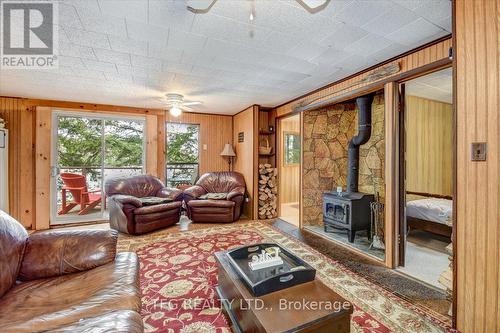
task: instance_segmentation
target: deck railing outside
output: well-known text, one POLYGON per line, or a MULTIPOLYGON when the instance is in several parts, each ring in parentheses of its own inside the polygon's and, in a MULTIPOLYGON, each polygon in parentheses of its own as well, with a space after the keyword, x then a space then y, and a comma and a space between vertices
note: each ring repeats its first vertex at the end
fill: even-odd
POLYGON ((198 173, 199 165, 196 163, 168 163, 166 166, 166 183, 168 187, 175 187, 179 185, 187 185, 194 184, 198 177, 198 173))
MULTIPOLYGON (((143 166, 114 167, 106 167, 102 168, 101 166, 61 166, 58 173, 73 173, 83 175, 86 177, 87 183, 89 190, 99 189, 103 190, 105 180, 109 178, 139 175, 143 173, 143 166), (104 183, 100 183, 104 177, 104 183), (104 174, 102 175, 101 173, 103 168, 104 174)), ((58 204, 61 204, 61 190, 63 186, 63 183, 60 177, 57 177, 57 186, 58 194, 57 198, 58 204)), ((71 197, 71 194, 67 195, 71 197)))

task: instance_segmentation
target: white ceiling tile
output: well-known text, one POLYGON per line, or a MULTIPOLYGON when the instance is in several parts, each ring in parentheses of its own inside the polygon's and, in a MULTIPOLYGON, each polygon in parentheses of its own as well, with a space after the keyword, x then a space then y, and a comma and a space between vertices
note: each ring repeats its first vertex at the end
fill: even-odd
POLYGON ((98 60, 103 61, 101 62, 106 62, 124 65, 131 65, 130 54, 128 53, 121 52, 117 52, 112 50, 100 49, 96 48, 95 47, 94 52, 98 60))
POLYGON ((117 73, 116 65, 113 63, 98 61, 86 59, 83 60, 83 61, 87 69, 96 71, 100 71, 110 73, 117 73))
POLYGON ((406 25, 405 25, 392 33, 385 36, 386 38, 407 46, 417 46, 425 40, 429 40, 429 36, 433 36, 440 33, 445 32, 444 30, 422 18, 420 18, 406 25))
POLYGON ((359 40, 347 46, 345 49, 347 52, 360 55, 366 57, 387 47, 394 42, 382 37, 371 33, 359 40))
POLYGON ((88 59, 92 59, 96 60, 96 56, 95 56, 93 48, 85 46, 77 45, 70 43, 63 42, 59 42, 59 54, 65 56, 76 57, 88 59))
POLYGON ((58 6, 59 10, 58 23, 60 26, 79 29, 83 29, 83 27, 79 18, 76 10, 74 6, 63 3, 60 3, 58 6))
POLYGON ((141 77, 146 78, 151 75, 158 72, 158 70, 156 69, 150 69, 143 67, 135 67, 124 65, 117 65, 117 69, 119 74, 122 75, 129 75, 129 74, 135 77, 141 77))
POLYGON ((182 50, 172 49, 168 48, 167 46, 154 43, 150 42, 148 45, 148 55, 151 57, 160 59, 165 60, 171 62, 181 62, 183 52, 182 50))
POLYGON ((218 39, 231 40, 237 40, 239 44, 254 43, 259 40, 265 40, 271 32, 270 29, 236 21, 231 19, 210 14, 205 14, 196 16, 192 27, 191 32, 207 36, 212 36, 218 39))
POLYGON ((352 25, 356 26, 360 26, 364 25, 368 21, 373 19, 373 18, 383 14, 391 9, 392 4, 390 1, 380 0, 357 0, 350 3, 338 12, 334 14, 334 18, 342 22, 352 25))
POLYGON ((110 81, 123 82, 133 82, 133 78, 132 74, 128 73, 127 74, 123 73, 119 74, 120 73, 104 73, 106 80, 110 81))
POLYGON ((60 55, 58 58, 59 65, 61 66, 65 66, 70 67, 76 69, 84 69, 86 68, 81 58, 77 57, 65 56, 60 55))
MULTIPOLYGON (((85 69, 77 69, 79 70, 74 70, 76 76, 90 79, 105 80, 104 73, 101 71, 85 69)), ((95 85, 98 82, 94 82, 95 85)))
POLYGON ((110 48, 109 42, 106 34, 76 29, 68 28, 64 28, 64 32, 65 31, 68 38, 72 43, 85 46, 96 47, 106 49, 110 48))
POLYGON ((149 0, 149 24, 164 27, 172 28, 185 31, 190 31, 195 15, 195 14, 187 10, 185 1, 176 1, 154 0, 149 0))
POLYGON ((351 54, 343 50, 337 49, 332 47, 317 57, 311 60, 311 62, 316 64, 321 65, 320 68, 324 68, 326 64, 327 65, 331 66, 343 60, 351 55, 351 54))
POLYGON ((83 26, 85 30, 94 32, 105 33, 109 35, 113 35, 125 38, 127 37, 127 31, 124 18, 107 15, 103 15, 99 12, 84 8, 78 10, 79 16, 83 26))
POLYGON ((414 10, 419 7, 422 3, 422 0, 392 0, 393 2, 410 10, 414 10))
POLYGON ((312 59, 318 56, 326 51, 330 47, 323 44, 321 45, 312 41, 306 41, 301 42, 291 49, 287 54, 299 59, 308 60, 312 59))
POLYGON ((112 51, 113 50, 119 52, 128 53, 145 56, 148 54, 148 43, 144 41, 140 41, 127 38, 122 38, 115 36, 108 36, 112 51))
POLYGON ((190 33, 180 30, 174 29, 170 29, 167 43, 167 47, 173 49, 192 51, 195 52, 200 51, 204 48, 207 38, 206 36, 190 33))
POLYGON ((319 66, 315 63, 300 59, 296 59, 292 58, 284 63, 284 65, 280 68, 282 69, 297 72, 299 73, 310 74, 317 70, 318 70, 319 66))
POLYGON ((367 31, 355 26, 349 24, 345 24, 338 29, 339 30, 334 31, 327 37, 321 40, 321 44, 340 50, 344 48, 348 45, 362 38, 368 34, 367 31))
POLYGON ((173 62, 168 62, 164 61, 162 66, 162 70, 168 72, 182 74, 191 74, 193 67, 193 65, 189 64, 173 62))
POLYGON ((140 0, 99 0, 99 5, 101 10, 103 14, 133 19, 137 21, 141 21, 147 24, 148 8, 148 1, 140 0))
POLYGON ((131 58, 132 66, 135 67, 145 68, 157 70, 161 70, 162 64, 162 60, 157 58, 147 57, 135 55, 131 55, 131 58))
POLYGON ((63 0, 63 3, 69 5, 74 6, 77 10, 80 9, 86 9, 94 11, 100 11, 100 8, 97 0, 63 0))
POLYGON ((399 55, 403 53, 407 50, 407 47, 397 43, 393 43, 389 45, 389 46, 370 55, 370 59, 371 58, 375 59, 378 62, 382 62, 386 60, 394 57, 399 55))
POLYGON ((128 33, 128 37, 135 40, 144 41, 151 41, 160 44, 166 44, 168 37, 168 28, 152 25, 130 19, 126 19, 126 24, 128 33))
MULTIPOLYGON (((323 85, 330 83, 449 33, 451 29, 448 0, 410 0, 406 1, 368 0, 332 0, 324 10, 312 15, 294 0, 273 1, 269 0, 241 1, 218 0, 209 13, 196 15, 186 10, 186 1, 163 0, 103 1, 91 0, 65 0, 60 2, 60 68, 53 71, 0 71, 0 94, 57 99, 63 96, 69 100, 148 107, 163 107, 153 96, 161 96, 168 91, 177 91, 204 102, 197 110, 232 114, 251 104, 276 105, 323 85), (249 22, 251 4, 255 2, 255 21, 249 22)), ((439 84, 440 78, 422 84, 429 91, 429 84, 439 84)), ((436 95, 443 95, 440 89, 434 89, 436 95)))
POLYGON ((435 24, 444 29, 448 32, 451 33, 453 32, 452 25, 452 20, 451 16, 446 18, 445 18, 439 21, 435 22, 435 24))
POLYGON ((394 4, 392 8, 388 11, 367 21, 364 25, 360 26, 366 31, 383 36, 390 33, 395 31, 401 27, 414 21, 419 18, 417 14, 411 11, 394 4))
POLYGON ((433 23, 437 23, 448 18, 451 22, 451 12, 452 14, 451 1, 449 0, 425 0, 427 1, 422 1, 421 5, 417 7, 414 11, 419 15, 425 18, 433 23))

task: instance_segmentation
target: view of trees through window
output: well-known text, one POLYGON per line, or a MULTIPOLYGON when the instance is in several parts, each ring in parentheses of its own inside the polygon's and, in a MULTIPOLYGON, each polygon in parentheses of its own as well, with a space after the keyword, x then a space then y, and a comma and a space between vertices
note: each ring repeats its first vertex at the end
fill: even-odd
MULTIPOLYGON (((120 119, 96 118, 73 116, 59 116, 58 121, 58 132, 57 143, 58 165, 60 172, 80 174, 85 176, 90 189, 102 188, 102 180, 109 177, 142 174, 144 148, 143 144, 144 136, 144 123, 138 120, 120 119)), ((62 181, 58 179, 57 186, 59 191, 62 186, 62 181)))
POLYGON ((196 180, 198 176, 199 154, 199 125, 194 124, 172 123, 167 123, 166 130, 166 182, 168 186, 174 187, 181 184, 193 184, 196 180))
POLYGON ((300 135, 295 133, 285 133, 284 152, 284 165, 295 164, 300 163, 300 135))

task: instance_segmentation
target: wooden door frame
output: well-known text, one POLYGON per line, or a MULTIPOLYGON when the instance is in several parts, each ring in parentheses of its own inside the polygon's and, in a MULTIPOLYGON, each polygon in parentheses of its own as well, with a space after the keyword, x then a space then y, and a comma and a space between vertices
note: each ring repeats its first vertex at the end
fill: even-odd
POLYGON ((300 150, 299 183, 299 224, 298 228, 301 229, 303 228, 303 191, 302 189, 303 161, 303 112, 297 112, 281 116, 276 118, 276 141, 276 166, 278 170, 278 190, 277 211, 278 219, 281 214, 281 195, 279 195, 281 191, 281 169, 283 165, 282 155, 282 151, 281 126, 281 121, 285 119, 290 117, 299 116, 300 138, 300 150))
MULTIPOLYGON (((453 283, 452 306, 452 327, 456 329, 457 305, 457 237, 456 233, 457 227, 457 218, 455 213, 457 210, 456 204, 457 200, 457 141, 456 134, 457 130, 456 113, 456 62, 454 58, 445 63, 432 69, 426 68, 421 71, 421 72, 397 81, 398 86, 402 86, 406 82, 419 77, 448 68, 452 68, 452 112, 453 121, 452 126, 453 138, 452 165, 453 169, 452 174, 453 213, 452 216, 452 236, 453 258, 452 269, 453 283)), ((395 259, 395 263, 399 263, 399 247, 396 241, 394 247, 396 256, 395 259)), ((399 161, 399 167, 397 177, 400 178, 400 168, 404 166, 404 161, 399 161)), ((399 232, 395 235, 398 240, 400 236, 399 232)), ((401 140, 401 131, 398 137, 398 141, 401 140)), ((402 200, 400 191, 399 196, 400 204, 402 200)), ((403 222, 399 219, 399 226, 403 222)), ((399 214, 399 204, 397 209, 399 214)), ((404 187, 400 187, 399 191, 404 187)))

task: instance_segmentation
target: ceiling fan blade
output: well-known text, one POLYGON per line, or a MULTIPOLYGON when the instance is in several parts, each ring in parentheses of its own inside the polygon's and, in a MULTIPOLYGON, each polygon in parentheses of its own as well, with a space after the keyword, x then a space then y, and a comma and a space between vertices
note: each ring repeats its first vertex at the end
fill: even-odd
POLYGON ((193 111, 195 110, 191 108, 184 105, 181 105, 180 108, 181 109, 185 111, 193 111))
POLYGON ((200 105, 203 103, 200 101, 186 101, 182 103, 184 104, 182 105, 187 106, 200 105))

